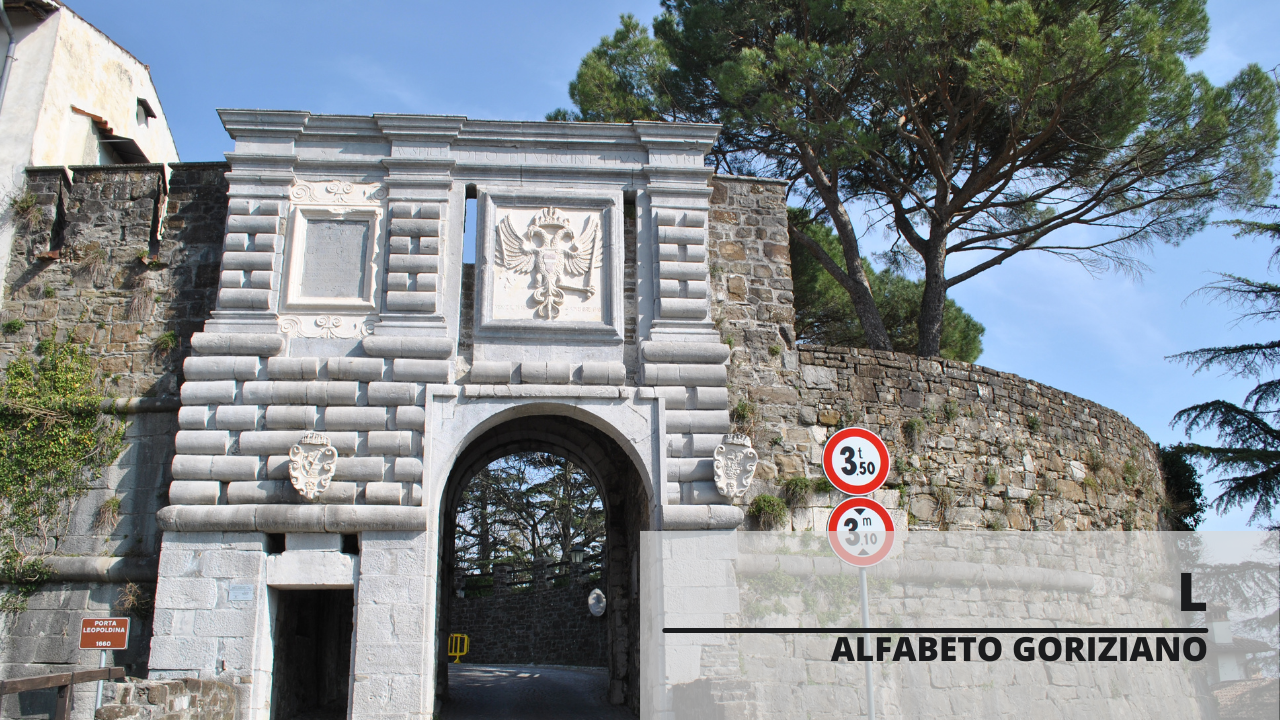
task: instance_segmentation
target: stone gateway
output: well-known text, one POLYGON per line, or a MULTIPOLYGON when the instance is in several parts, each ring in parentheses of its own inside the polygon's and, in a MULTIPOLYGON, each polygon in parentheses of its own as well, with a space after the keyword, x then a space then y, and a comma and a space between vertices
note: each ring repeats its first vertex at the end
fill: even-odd
MULTIPOLYGON (((758 526, 743 510, 759 494, 788 495, 782 530, 823 528, 838 496, 822 478, 822 447, 836 427, 859 424, 885 438, 894 465, 876 498, 903 528, 1160 528, 1163 494, 1154 444, 1124 417, 1090 402, 1015 376, 957 362, 795 343, 784 183, 711 174, 703 160, 719 129, 709 125, 493 122, 446 116, 328 116, 294 112, 224 110, 220 117, 237 144, 225 163, 27 170, 28 188, 53 225, 16 236, 3 318, 25 321, 0 347, 8 358, 46 337, 82 343, 97 360, 130 423, 126 451, 78 505, 47 561, 54 573, 0 645, 4 678, 96 666, 99 658, 58 639, 62 624, 113 614, 117 598, 155 591, 150 615, 134 606, 139 636, 111 660, 155 684, 210 688, 244 720, 288 720, 294 715, 426 720, 448 688, 448 636, 475 631, 468 661, 486 657, 492 607, 517 615, 523 633, 532 607, 590 638, 574 647, 555 633, 507 640, 534 662, 587 655, 606 668, 608 701, 638 711, 642 660, 650 672, 661 659, 640 656, 640 544, 643 530, 727 531, 758 526), (546 589, 538 598, 459 596, 453 539, 466 486, 488 464, 519 451, 562 456, 592 479, 603 507, 605 534, 598 581, 546 589), (100 266, 38 259, 52 247, 102 255, 100 266), (94 519, 113 497, 119 517, 108 525, 94 519), (177 339, 167 356, 155 345, 165 334, 177 339)), ((31 702, 6 697, 5 717, 34 716, 31 702)), ((88 719, 93 695, 77 697, 79 720, 88 719)))
POLYGON ((745 517, 734 501, 746 490, 756 460, 747 437, 730 436, 726 362, 730 353, 710 315, 707 240, 711 172, 702 161, 719 128, 676 124, 589 125, 489 122, 439 116, 320 116, 297 112, 221 111, 237 147, 228 156, 228 213, 216 309, 191 342, 194 353, 185 363, 169 505, 158 512, 163 533, 149 674, 154 678, 241 678, 241 717, 271 720, 273 702, 300 703, 290 674, 273 673, 275 654, 298 654, 275 636, 289 608, 311 608, 321 618, 340 602, 354 603, 349 705, 352 718, 425 718, 445 688, 452 580, 453 526, 461 489, 485 465, 512 452, 535 449, 568 457, 598 481, 607 519, 603 585, 611 702, 639 707, 637 544, 642 529, 734 529, 745 517), (475 296, 462 299, 464 228, 476 227, 475 296), (337 552, 351 535, 358 536, 359 555, 337 552), (346 600, 306 592, 345 591, 346 600), (231 587, 253 588, 233 598, 231 587))

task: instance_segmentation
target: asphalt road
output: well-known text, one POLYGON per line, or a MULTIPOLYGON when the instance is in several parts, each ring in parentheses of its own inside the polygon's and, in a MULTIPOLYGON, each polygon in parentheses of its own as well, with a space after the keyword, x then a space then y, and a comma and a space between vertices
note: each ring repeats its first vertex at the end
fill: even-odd
POLYGON ((623 707, 610 705, 607 700, 607 671, 602 668, 581 668, 557 666, 536 666, 449 664, 449 699, 442 705, 443 720, 472 720, 499 718, 514 720, 532 720, 546 718, 569 720, 634 720, 635 716, 623 707))

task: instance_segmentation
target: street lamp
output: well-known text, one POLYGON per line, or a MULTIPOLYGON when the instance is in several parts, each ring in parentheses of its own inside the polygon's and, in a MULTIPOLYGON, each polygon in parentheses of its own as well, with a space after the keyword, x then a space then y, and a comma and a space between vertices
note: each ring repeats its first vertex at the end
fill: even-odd
POLYGON ((586 555, 586 551, 584 547, 580 545, 574 545, 571 549, 569 554, 572 563, 576 565, 582 563, 586 555))

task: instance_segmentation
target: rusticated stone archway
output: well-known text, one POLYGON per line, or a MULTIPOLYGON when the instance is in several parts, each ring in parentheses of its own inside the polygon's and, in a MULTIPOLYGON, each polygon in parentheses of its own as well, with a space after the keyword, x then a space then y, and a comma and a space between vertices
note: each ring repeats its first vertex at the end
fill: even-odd
POLYGON ((453 583, 454 547, 456 514, 463 491, 470 480, 490 462, 516 452, 535 451, 559 455, 581 466, 595 483, 605 509, 606 533, 602 578, 606 596, 607 648, 609 679, 608 699, 612 704, 625 705, 637 713, 639 705, 639 603, 638 572, 639 532, 648 529, 650 513, 641 475, 622 447, 605 432, 577 419, 559 415, 538 415, 517 418, 495 426, 475 439, 461 452, 449 475, 441 506, 440 529, 440 578, 437 603, 438 633, 437 689, 441 695, 447 694, 449 660, 446 640, 451 631, 449 622, 453 583))

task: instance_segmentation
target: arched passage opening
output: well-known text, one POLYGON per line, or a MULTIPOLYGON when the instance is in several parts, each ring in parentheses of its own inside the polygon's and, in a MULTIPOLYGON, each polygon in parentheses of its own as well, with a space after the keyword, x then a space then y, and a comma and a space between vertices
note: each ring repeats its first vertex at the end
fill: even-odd
MULTIPOLYGON (((583 421, 560 415, 533 415, 505 421, 479 435, 462 450, 450 471, 441 504, 438 619, 438 666, 437 686, 441 695, 449 695, 449 636, 455 631, 451 621, 460 583, 457 537, 459 509, 470 500, 466 490, 476 476, 496 462, 519 453, 535 453, 550 459, 562 459, 566 466, 589 478, 599 499, 604 535, 599 542, 599 575, 590 583, 579 583, 581 610, 586 610, 589 591, 599 588, 605 596, 602 660, 607 670, 606 701, 639 712, 639 533, 648 528, 650 509, 643 478, 627 451, 606 432, 583 421)), ((554 617, 540 618, 524 617, 522 622, 556 622, 554 617)))

